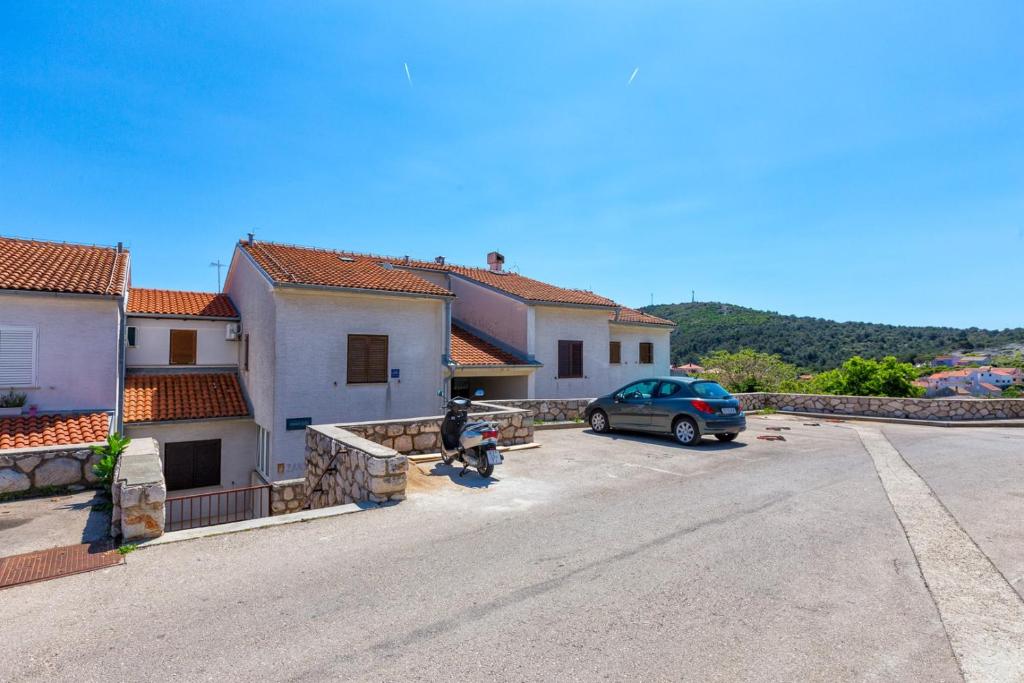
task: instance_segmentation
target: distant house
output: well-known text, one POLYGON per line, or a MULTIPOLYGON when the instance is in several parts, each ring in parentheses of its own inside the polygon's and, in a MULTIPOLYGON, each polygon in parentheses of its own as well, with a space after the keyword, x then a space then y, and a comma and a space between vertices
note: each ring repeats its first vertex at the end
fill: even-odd
POLYGON ((941 372, 922 378, 928 396, 940 396, 945 394, 944 390, 948 388, 958 389, 975 396, 988 396, 1001 395, 1003 388, 1024 383, 1024 374, 1018 368, 1003 368, 988 366, 982 366, 941 372))
POLYGON ((957 357, 949 355, 947 356, 939 356, 933 359, 930 364, 935 367, 954 367, 957 362, 957 357))
POLYGON ((680 366, 672 366, 671 373, 674 376, 696 376, 704 372, 704 368, 696 364, 690 363, 679 365, 680 366))
POLYGON ((983 365, 990 364, 992 360, 991 355, 962 355, 957 358, 956 363, 957 366, 983 365))

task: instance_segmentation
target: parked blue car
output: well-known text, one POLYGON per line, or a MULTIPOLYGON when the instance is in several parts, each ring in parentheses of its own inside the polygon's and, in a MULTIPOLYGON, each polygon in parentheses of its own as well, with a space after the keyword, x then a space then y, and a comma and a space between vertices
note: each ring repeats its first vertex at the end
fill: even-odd
POLYGON ((746 427, 746 419, 739 402, 717 383, 709 380, 685 377, 666 377, 639 380, 592 402, 586 408, 585 416, 594 432, 601 433, 614 429, 646 431, 672 434, 682 445, 696 445, 704 434, 713 435, 720 441, 733 441, 746 427))

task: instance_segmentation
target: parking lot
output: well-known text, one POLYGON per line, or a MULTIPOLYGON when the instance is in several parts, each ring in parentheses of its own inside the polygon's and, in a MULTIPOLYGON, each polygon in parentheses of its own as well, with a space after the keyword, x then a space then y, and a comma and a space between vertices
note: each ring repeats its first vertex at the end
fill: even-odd
MULTIPOLYGON (((729 680, 961 680, 961 664, 877 468, 853 424, 755 416, 738 442, 683 448, 667 438, 630 434, 597 435, 583 429, 537 432, 538 449, 510 453, 491 481, 435 463, 420 464, 411 475, 408 500, 392 508, 252 532, 157 547, 128 555, 126 566, 0 592, 6 637, 19 646, 0 652, 1 680, 203 678, 414 680, 621 678, 729 680), (761 441, 755 436, 777 433, 786 441, 761 441)), ((868 425, 895 446, 1018 593, 1024 589, 1024 463, 1019 430, 868 425)))

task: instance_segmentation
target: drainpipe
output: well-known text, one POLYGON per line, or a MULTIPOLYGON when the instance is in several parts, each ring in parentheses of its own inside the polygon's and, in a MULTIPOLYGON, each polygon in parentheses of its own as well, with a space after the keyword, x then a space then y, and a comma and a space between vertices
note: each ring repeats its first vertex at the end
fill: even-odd
POLYGON ((442 388, 443 394, 442 398, 447 400, 450 390, 450 383, 451 379, 454 375, 454 364, 450 358, 451 345, 452 303, 449 298, 444 301, 444 335, 442 362, 446 368, 447 374, 442 388))
MULTIPOLYGON (((117 298, 119 323, 118 342, 117 390, 115 404, 115 417, 114 421, 116 433, 123 435, 124 399, 126 364, 127 308, 127 287, 130 280, 130 254, 126 266, 126 290, 117 298)), ((121 243, 118 243, 118 253, 123 251, 121 243)))

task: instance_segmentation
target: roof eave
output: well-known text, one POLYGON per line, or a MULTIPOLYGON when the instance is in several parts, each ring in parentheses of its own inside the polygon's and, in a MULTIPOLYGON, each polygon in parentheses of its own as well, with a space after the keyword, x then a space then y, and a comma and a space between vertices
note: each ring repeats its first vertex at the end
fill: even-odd
POLYGON ((230 322, 236 322, 240 321, 240 316, 236 315, 231 317, 225 316, 208 316, 179 314, 161 313, 141 313, 129 311, 125 314, 130 318, 172 319, 189 320, 223 321, 230 322))
POLYGON ((316 284, 287 282, 271 280, 275 288, 348 293, 366 294, 380 296, 397 296, 415 298, 426 298, 440 300, 447 300, 454 299, 455 295, 451 293, 443 294, 420 292, 410 292, 394 290, 360 288, 329 285, 320 285, 316 284))

